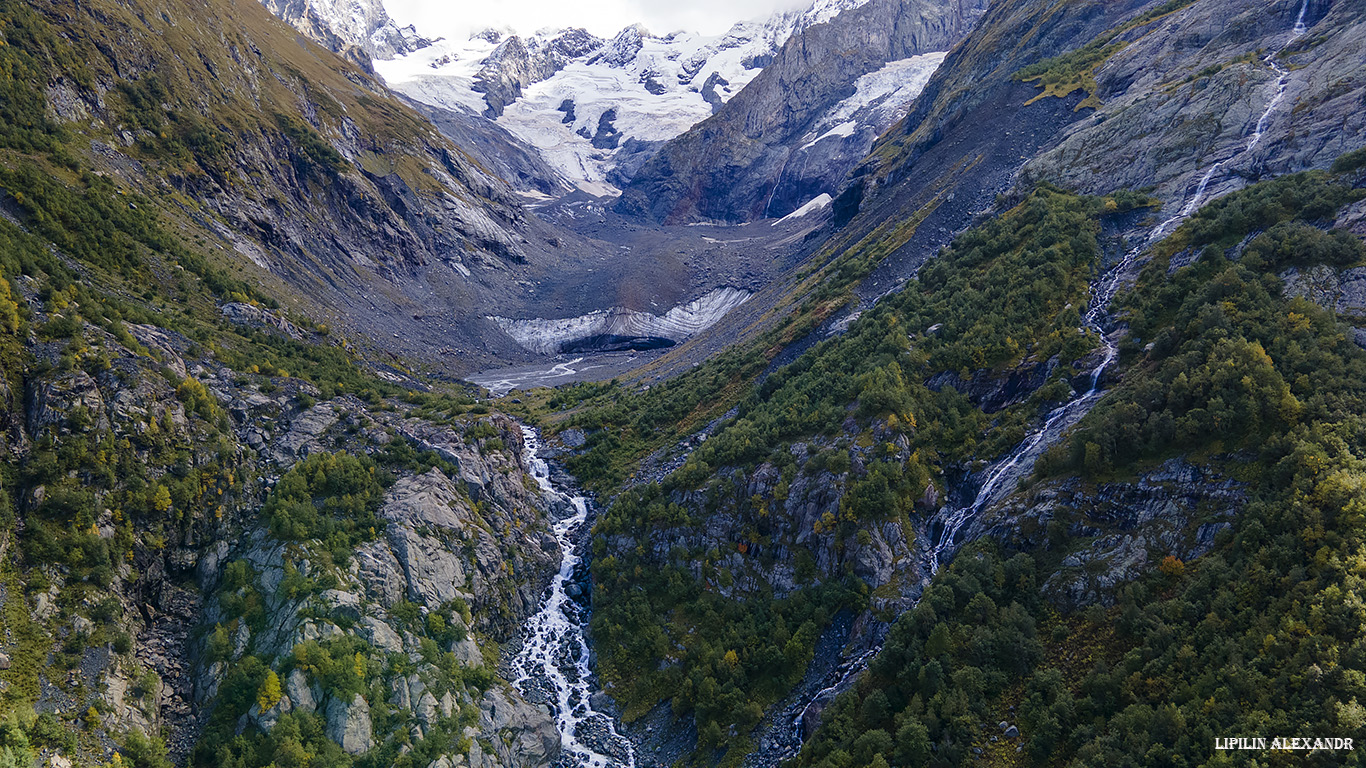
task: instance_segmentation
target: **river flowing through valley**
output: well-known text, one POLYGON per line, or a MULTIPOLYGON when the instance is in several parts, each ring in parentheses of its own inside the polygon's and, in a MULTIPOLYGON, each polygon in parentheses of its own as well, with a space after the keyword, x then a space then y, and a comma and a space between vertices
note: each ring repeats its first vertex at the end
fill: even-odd
MULTIPOLYGON (((570 598, 567 590, 581 564, 576 535, 588 519, 587 499, 555 488, 544 461, 537 456, 538 436, 525 427, 528 460, 536 480, 546 492, 567 498, 575 513, 555 523, 555 533, 563 549, 563 560, 542 611, 530 620, 525 646, 515 662, 516 684, 532 700, 544 700, 554 708, 563 744, 561 767, 635 768, 634 747, 618 731, 611 717, 593 708, 588 646, 585 635, 587 608, 570 598)), ((942 508, 928 525, 925 573, 932 576, 964 544, 972 522, 982 510, 1007 496, 1032 469, 1037 458, 1083 417, 1104 394, 1105 374, 1120 357, 1110 305, 1143 253, 1171 233, 1206 201, 1209 187, 1221 178, 1220 174, 1257 147, 1269 122, 1285 96, 1290 72, 1276 60, 1286 47, 1306 33, 1307 0, 1303 1, 1286 42, 1261 60, 1276 74, 1275 91, 1243 145, 1230 156, 1212 163, 1201 175, 1177 214, 1156 225, 1142 240, 1093 282, 1084 326, 1100 338, 1102 355, 1089 374, 1089 387, 1050 412, 1033 432, 983 473, 981 482, 970 503, 942 508)), ((805 695, 795 693, 775 723, 776 733, 745 765, 775 765, 800 751, 810 711, 853 683, 880 649, 876 645, 831 668, 825 681, 813 681, 805 695), (779 724, 791 717, 786 728, 779 724)))
POLYGON ((561 548, 561 564, 546 594, 546 600, 540 611, 528 620, 523 646, 511 665, 514 685, 531 701, 550 705, 561 737, 561 755, 553 765, 557 768, 635 768, 634 747, 618 732, 613 717, 595 709, 592 700, 594 690, 586 632, 588 613, 586 598, 578 584, 583 581, 581 549, 584 545, 583 528, 589 519, 589 502, 584 496, 556 487, 546 461, 538 455, 540 444, 536 430, 523 426, 525 459, 538 486, 548 495, 566 501, 573 513, 554 521, 552 530, 561 548))

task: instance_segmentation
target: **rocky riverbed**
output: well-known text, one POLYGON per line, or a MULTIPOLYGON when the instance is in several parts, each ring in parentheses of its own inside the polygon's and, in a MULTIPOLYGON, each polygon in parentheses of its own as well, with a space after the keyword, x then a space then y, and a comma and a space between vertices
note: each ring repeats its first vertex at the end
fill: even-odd
POLYGON ((528 620, 522 645, 511 665, 511 680, 530 702, 547 704, 553 711, 561 742, 561 753, 553 765, 557 768, 635 768, 634 746, 618 732, 613 717, 597 707, 604 697, 594 696, 597 690, 586 633, 590 604, 586 564, 583 555, 589 511, 588 499, 562 487, 560 481, 552 479, 550 468, 539 455, 539 437, 535 431, 523 426, 525 462, 542 493, 568 502, 554 506, 559 512, 552 528, 561 550, 561 564, 548 589, 542 609, 528 620))

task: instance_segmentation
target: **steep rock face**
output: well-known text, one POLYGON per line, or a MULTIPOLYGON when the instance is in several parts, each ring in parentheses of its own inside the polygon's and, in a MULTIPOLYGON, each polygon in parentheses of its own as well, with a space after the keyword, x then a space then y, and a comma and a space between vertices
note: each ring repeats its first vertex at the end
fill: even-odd
POLYGON ((582 29, 570 29, 544 40, 535 37, 526 39, 514 35, 503 40, 484 60, 474 80, 472 90, 482 93, 487 104, 487 116, 496 118, 502 115, 506 106, 521 96, 523 88, 546 79, 565 67, 570 61, 586 55, 603 47, 603 41, 582 29))
POLYGON ((380 0, 262 0, 269 11, 335 53, 345 53, 351 48, 358 48, 369 58, 388 59, 417 50, 432 43, 419 35, 413 26, 400 27, 389 17, 380 0))
POLYGON ((1094 193, 1153 186, 1164 203, 1158 222, 1176 216, 1194 201, 1202 180, 1209 176, 1198 203, 1238 188, 1261 176, 1325 166, 1338 154, 1366 144, 1366 134, 1354 109, 1362 86, 1350 61, 1361 36, 1361 10, 1358 4, 1287 0, 1271 4, 1238 0, 1194 3, 1163 13, 1164 4, 1146 0, 1057 4, 1035 0, 1006 0, 993 4, 975 30, 946 59, 902 122, 888 131, 844 181, 831 209, 841 248, 855 243, 884 224, 920 214, 924 220, 863 282, 858 294, 869 300, 904 282, 932 254, 979 215, 992 210, 999 194, 1018 193, 1042 179, 1094 193), (1053 87, 1052 92, 1017 77, 1027 66, 1044 66, 1094 41, 1110 41, 1111 53, 1094 61, 1095 88, 1075 77, 1075 89, 1053 87), (1265 57, 1279 51, 1271 60, 1287 72, 1284 95, 1277 100, 1280 77, 1265 57), (1303 8, 1305 33, 1295 39, 1295 22, 1303 8))
POLYGON ((1058 145, 1031 160, 1024 169, 1024 180, 1050 179, 1087 192, 1154 186, 1172 214, 1195 199, 1202 180, 1206 183, 1201 200, 1208 200, 1269 176, 1328 166, 1338 155, 1366 144, 1366 120, 1359 107, 1366 93, 1359 52, 1366 43, 1366 10, 1356 3, 1302 0, 1262 3, 1222 0, 1197 3, 1117 37, 1126 45, 1095 71, 1094 110, 1082 108, 1058 145))
MULTIPOLYGON (((987 6, 979 0, 940 2, 936 0, 876 0, 803 31, 789 40, 768 67, 715 115, 668 144, 638 172, 617 207, 623 212, 669 223, 705 218, 739 222, 773 213, 784 215, 826 189, 796 184, 777 209, 768 204, 792 154, 821 117, 858 92, 858 79, 882 69, 886 64, 950 48, 970 30, 987 6)), ((857 159, 844 155, 837 175, 827 180, 830 190, 857 159)), ((849 148, 861 157, 868 144, 866 137, 849 148)))
MULTIPOLYGON (((436 468, 400 478, 387 492, 378 516, 386 522, 382 536, 358 547, 348 568, 332 576, 328 590, 290 590, 289 579, 325 579, 312 563, 309 546, 279 542, 262 529, 255 530, 239 548, 219 543, 200 572, 207 585, 218 583, 225 563, 245 562, 254 578, 245 588, 264 596, 264 620, 252 623, 223 607, 244 588, 224 589, 206 606, 206 622, 230 629, 240 650, 275 664, 286 664, 300 645, 356 636, 367 644, 366 654, 405 654, 419 660, 413 672, 380 676, 387 698, 376 702, 371 694, 328 690, 324 679, 295 667, 278 711, 300 708, 324 713, 330 738, 350 754, 363 754, 394 734, 392 719, 384 732, 375 732, 371 709, 389 705, 420 729, 435 728, 440 718, 460 717, 470 735, 496 746, 493 751, 449 755, 485 767, 547 765, 559 749, 558 734, 545 708, 530 705, 505 684, 461 685, 442 673, 422 643, 431 641, 434 626, 449 628, 434 639, 466 669, 485 670, 485 646, 514 637, 520 621, 536 610, 544 576, 558 559, 558 547, 545 528, 546 501, 529 489, 535 485, 507 479, 523 477, 517 442, 505 453, 483 455, 452 433, 436 430, 422 445, 458 462, 463 485, 436 468), (430 617, 416 624, 404 607, 420 607, 430 617)), ((210 705, 227 669, 210 667, 196 681, 202 702, 210 705)), ((515 441, 521 434, 509 421, 498 421, 501 438, 515 441)), ((403 430, 419 426, 406 419, 393 427, 402 439, 419 439, 403 430)), ((272 713, 256 711, 259 726, 270 728, 272 713)), ((329 444, 335 437, 323 434, 318 441, 329 444)))
POLYGON ((409 99, 404 99, 416 110, 426 116, 441 133, 475 158, 479 165, 518 191, 554 195, 564 192, 569 186, 562 173, 547 162, 536 149, 515 136, 495 122, 465 110, 447 108, 409 99))
MULTIPOLYGON (((32 6, 51 36, 52 62, 84 61, 80 76, 53 62, 44 94, 52 120, 90 142, 75 151, 114 183, 166 203, 163 208, 201 238, 206 249, 243 259, 250 279, 270 284, 302 310, 338 328, 429 359, 445 348, 518 354, 515 343, 482 344, 490 329, 481 316, 463 310, 520 290, 507 272, 545 246, 526 237, 532 227, 513 188, 395 99, 374 76, 314 45, 254 3, 172 4, 152 10, 135 0, 116 0, 71 12, 43 3, 32 6), (108 30, 124 41, 117 46, 95 45, 84 30, 108 30), (435 307, 447 321, 440 327, 423 319, 435 307), (168 200, 176 194, 194 201, 188 208, 168 200), (485 274, 477 287, 470 278, 474 268, 485 274)), ((543 168, 523 167, 529 178, 544 177, 543 168)))
POLYGON ((1047 483, 1004 501, 973 521, 969 539, 992 536, 1008 546, 1030 552, 1062 546, 1067 553, 1058 569, 1042 584, 1043 591, 1058 605, 1067 611, 1097 603, 1112 604, 1115 588, 1154 568, 1153 563, 1168 556, 1191 561, 1210 551, 1219 532, 1228 529, 1248 499, 1242 485, 1212 470, 1181 459, 1172 459, 1132 481, 1088 486, 1075 478, 1047 483))

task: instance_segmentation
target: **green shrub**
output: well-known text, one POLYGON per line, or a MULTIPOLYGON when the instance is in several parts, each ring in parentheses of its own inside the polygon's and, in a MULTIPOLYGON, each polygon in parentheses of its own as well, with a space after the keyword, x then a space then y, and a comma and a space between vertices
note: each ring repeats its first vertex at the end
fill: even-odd
POLYGON ((381 524, 375 515, 384 493, 373 460, 345 454, 315 454, 298 463, 283 475, 272 490, 263 511, 273 534, 279 538, 292 541, 319 540, 333 553, 335 562, 344 563, 357 543, 374 537, 381 524))
POLYGON ((134 768, 172 768, 172 764, 167 754, 166 744, 158 737, 150 738, 139 730, 135 729, 130 731, 123 741, 120 751, 134 768))

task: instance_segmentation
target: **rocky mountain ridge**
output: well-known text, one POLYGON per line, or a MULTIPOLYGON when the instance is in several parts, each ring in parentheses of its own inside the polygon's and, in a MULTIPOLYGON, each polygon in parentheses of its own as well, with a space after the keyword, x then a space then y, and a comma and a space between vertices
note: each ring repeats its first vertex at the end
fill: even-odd
MULTIPOLYGON (((791 38, 761 75, 715 115, 669 143, 636 174, 617 207, 624 212, 657 221, 682 222, 703 219, 738 221, 788 214, 819 194, 834 191, 845 172, 866 154, 872 142, 917 94, 918 89, 899 100, 885 117, 841 122, 822 132, 820 121, 862 91, 888 64, 950 49, 971 30, 988 5, 984 2, 905 2, 901 0, 878 0, 836 16, 830 23, 814 26, 791 38), (843 134, 843 142, 822 141, 833 134, 843 134)), ((894 68, 881 77, 898 81, 908 76, 894 68)))
POLYGON ((99 173, 132 191, 177 199, 164 209, 231 268, 270 285, 301 311, 357 336, 392 339, 396 347, 485 349, 478 321, 463 312, 493 293, 518 291, 508 271, 527 259, 529 250, 548 246, 527 235, 534 226, 511 187, 391 95, 375 77, 309 43, 259 5, 215 2, 203 7, 178 5, 154 13, 137 4, 110 3, 71 15, 40 4, 32 7, 53 35, 42 89, 53 129, 86 138, 77 151, 99 173), (450 328, 422 322, 422 313, 432 306, 449 308, 450 328), (116 24, 125 38, 120 46, 105 46, 102 33, 116 24), (466 273, 480 270, 478 289, 466 273))
POLYGON ((388 15, 381 2, 371 0, 263 0, 266 7, 275 15, 334 52, 344 55, 367 67, 370 59, 388 59, 415 51, 432 44, 431 40, 423 38, 412 25, 400 27, 388 15))
POLYGON ((1169 217, 1256 180, 1260 175, 1326 167, 1338 153, 1355 148, 1361 128, 1325 132, 1311 126, 1324 115, 1345 114, 1361 90, 1346 61, 1362 35, 1359 8, 1347 3, 1297 2, 1259 3, 1203 2, 1144 2, 1056 7, 1028 2, 993 4, 980 28, 949 56, 909 114, 880 140, 867 159, 851 172, 833 206, 837 223, 859 218, 842 236, 856 239, 891 217, 905 216, 952 195, 952 205, 937 204, 925 223, 866 282, 860 294, 872 298, 905 279, 944 239, 993 206, 995 195, 1046 180, 1094 191, 1155 186, 1169 217), (1299 60, 1302 45, 1309 53, 1282 81, 1268 61, 1299 60), (983 156, 969 172, 955 166, 968 151, 983 156), (1189 142, 1212 142, 1210 153, 1188 153, 1189 142), (1332 146, 1299 147, 1308 135, 1332 146), (1308 35, 1294 34, 1301 10, 1308 35), (1080 142, 1092 143, 1084 155, 1075 151, 1080 142), (1003 40, 1026 41, 1028 45, 1004 46, 1003 40), (1103 136, 1112 141, 1103 148, 1093 143, 1103 136), (1217 162, 1220 168, 1210 179, 1203 178, 1217 162))

